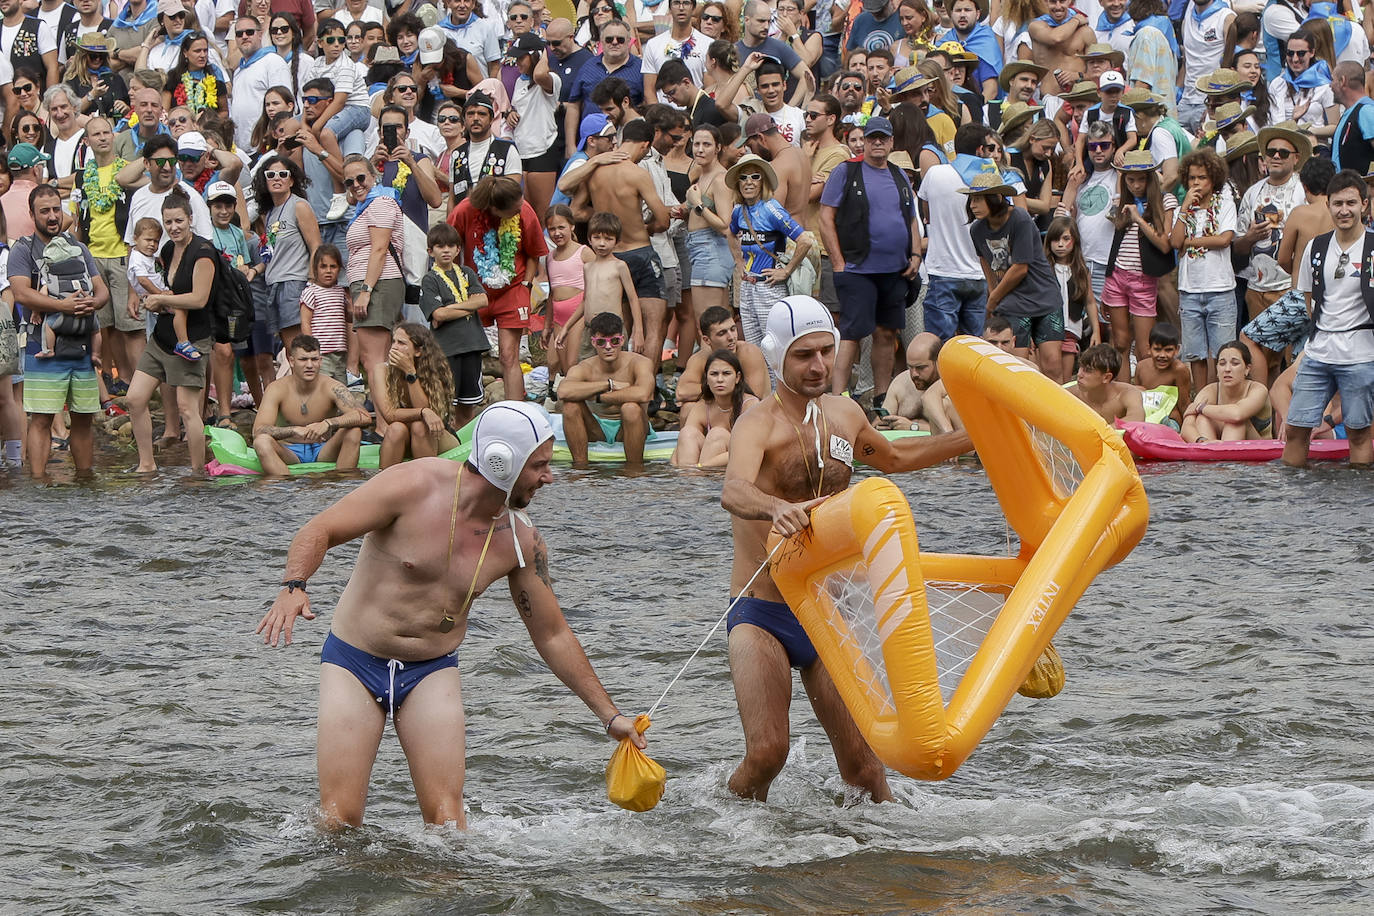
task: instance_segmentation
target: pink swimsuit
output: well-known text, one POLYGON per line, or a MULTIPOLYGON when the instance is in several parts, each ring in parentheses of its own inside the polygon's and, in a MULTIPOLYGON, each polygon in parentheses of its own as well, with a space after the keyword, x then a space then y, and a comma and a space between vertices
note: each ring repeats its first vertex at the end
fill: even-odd
MULTIPOLYGON (((550 288, 552 290, 560 286, 573 287, 583 291, 585 283, 581 256, 584 246, 578 244, 569 257, 563 260, 556 259, 551 251, 546 263, 550 288)), ((552 302, 554 324, 564 326, 582 303, 584 294, 580 292, 568 299, 552 302)))

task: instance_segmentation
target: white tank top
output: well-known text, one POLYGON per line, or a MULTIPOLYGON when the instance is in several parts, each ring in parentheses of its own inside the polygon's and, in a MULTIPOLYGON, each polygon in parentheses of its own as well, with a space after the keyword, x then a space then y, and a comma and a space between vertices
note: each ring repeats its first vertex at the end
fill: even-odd
POLYGON ((1224 53, 1226 27, 1235 16, 1226 0, 1214 0, 1206 7, 1209 12, 1216 7, 1224 8, 1221 12, 1213 12, 1199 25, 1193 16, 1197 6, 1190 0, 1185 9, 1182 29, 1185 78, 1182 101, 1186 103, 1201 103, 1205 97, 1194 86, 1199 77, 1210 73, 1219 67, 1224 53))

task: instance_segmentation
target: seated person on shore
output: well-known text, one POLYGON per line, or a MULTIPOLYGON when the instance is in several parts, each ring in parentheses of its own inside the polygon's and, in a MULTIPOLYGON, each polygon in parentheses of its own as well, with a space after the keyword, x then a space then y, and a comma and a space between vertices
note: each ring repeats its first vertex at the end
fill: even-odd
POLYGON ((1077 383, 1067 390, 1090 407, 1110 425, 1118 419, 1134 422, 1144 422, 1145 416, 1143 399, 1140 389, 1126 382, 1117 381, 1121 366, 1120 353, 1110 344, 1096 344, 1080 353, 1077 375, 1077 383))
POLYGON ((452 409, 454 384, 447 360, 430 330, 418 323, 406 322, 396 327, 387 361, 372 368, 369 377, 383 380, 371 391, 377 415, 377 427, 383 436, 378 467, 387 468, 409 458, 436 456, 457 446, 457 437, 445 426, 452 409))
POLYGON ((1216 361, 1218 381, 1204 386, 1186 410, 1180 434, 1186 442, 1197 442, 1272 439, 1273 410, 1268 391, 1264 385, 1250 378, 1252 356, 1247 348, 1239 341, 1231 341, 1219 349, 1216 361))
POLYGON ((704 374, 708 357, 713 357, 716 350, 726 349, 734 354, 743 370, 744 378, 750 392, 759 397, 766 396, 771 390, 770 376, 761 350, 755 345, 743 340, 739 336, 737 323, 732 313, 724 307, 712 306, 702 312, 698 323, 701 336, 699 349, 688 359, 678 382, 675 399, 680 406, 701 399, 705 387, 704 374))
POLYGON ((314 336, 299 334, 290 343, 287 356, 290 374, 271 383, 266 387, 254 424, 252 444, 265 474, 282 477, 288 473, 288 466, 304 462, 334 462, 339 469, 357 468, 362 429, 372 425, 371 416, 363 408, 358 397, 343 384, 321 372, 322 355, 319 341, 314 336))
POLYGON ((943 409, 932 408, 945 397, 945 388, 939 377, 937 361, 942 342, 935 334, 923 332, 915 336, 907 348, 906 357, 907 371, 894 377, 881 406, 885 413, 877 417, 874 424, 878 429, 923 430, 934 432, 948 432, 952 427, 943 409))
POLYGON ((670 460, 673 466, 707 468, 723 467, 728 463, 730 431, 742 412, 759 401, 749 390, 739 358, 734 352, 723 348, 710 354, 706 361, 705 373, 707 388, 706 396, 690 403, 682 417, 677 446, 670 460))
POLYGON ((1137 359, 1134 383, 1144 390, 1150 390, 1163 386, 1174 386, 1178 392, 1176 406, 1165 424, 1177 430, 1181 428, 1184 407, 1191 402, 1191 370, 1178 357, 1181 345, 1181 337, 1177 328, 1167 322, 1156 322, 1149 335, 1150 359, 1137 359))
POLYGON ((588 441, 623 442, 626 461, 632 465, 641 464, 648 431, 647 404, 654 395, 655 382, 652 361, 644 355, 621 349, 625 339, 624 324, 618 315, 603 311, 587 322, 595 355, 574 365, 558 388, 562 409, 564 436, 576 466, 586 466, 588 441))
POLYGON ((596 358, 597 350, 585 340, 591 337, 590 320, 601 314, 613 314, 621 320, 622 327, 630 326, 630 350, 639 354, 644 348, 643 330, 644 324, 639 301, 628 265, 614 254, 621 237, 623 227, 618 217, 611 213, 599 212, 593 214, 588 224, 588 246, 594 257, 583 262, 584 292, 582 302, 568 319, 555 341, 555 349, 561 351, 567 346, 568 331, 582 322, 584 342, 573 341, 573 346, 579 346, 582 361, 596 358))

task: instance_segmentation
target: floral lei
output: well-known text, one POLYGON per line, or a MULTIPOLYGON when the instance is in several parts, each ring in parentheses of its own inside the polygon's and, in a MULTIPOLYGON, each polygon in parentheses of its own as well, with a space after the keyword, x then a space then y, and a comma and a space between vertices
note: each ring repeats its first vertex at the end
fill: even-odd
POLYGON ((208 73, 198 81, 188 72, 182 75, 179 85, 173 90, 174 100, 180 105, 186 105, 197 113, 203 110, 217 108, 218 97, 216 76, 208 73))
POLYGON ((413 171, 408 164, 404 162, 398 162, 396 175, 391 182, 391 186, 400 192, 404 192, 413 171))
POLYGON ((515 254, 521 243, 521 228, 520 213, 500 221, 499 227, 489 228, 483 235, 481 246, 473 251, 473 260, 480 278, 485 286, 491 289, 500 289, 510 286, 515 276, 515 254))
MULTIPOLYGON (((1219 193, 1214 193, 1205 207, 1197 208, 1185 216, 1190 238, 1213 234, 1219 225, 1219 193)), ((1191 259, 1203 258, 1207 253, 1206 249, 1190 246, 1185 250, 1185 256, 1191 259)))
MULTIPOLYGON (((108 186, 100 183, 97 163, 93 158, 85 164, 82 185, 83 198, 89 203, 92 210, 98 213, 106 213, 112 210, 120 196, 121 191, 113 176, 108 186)), ((114 162, 114 174, 116 175, 128 162, 122 158, 117 158, 114 162)))

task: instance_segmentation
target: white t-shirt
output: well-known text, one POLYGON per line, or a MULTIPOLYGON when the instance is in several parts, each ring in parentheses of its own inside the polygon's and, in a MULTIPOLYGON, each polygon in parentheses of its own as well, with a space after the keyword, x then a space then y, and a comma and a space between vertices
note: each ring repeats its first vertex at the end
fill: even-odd
POLYGON ((333 83, 335 93, 348 93, 345 104, 368 108, 369 98, 363 75, 344 52, 331 65, 322 56, 315 58, 309 72, 300 82, 302 86, 314 79, 325 78, 333 83))
MULTIPOLYGON (((706 62, 706 52, 711 42, 710 38, 693 28, 689 39, 693 49, 685 56, 681 55, 683 43, 673 39, 670 32, 663 32, 645 43, 641 71, 646 74, 657 74, 665 61, 672 58, 681 59, 687 66, 693 81, 698 87, 702 87, 706 62)), ((668 99, 660 94, 659 100, 665 103, 671 103, 668 99)))
POLYGON ((361 21, 365 23, 372 23, 383 24, 382 10, 368 4, 360 15, 356 17, 345 7, 340 7, 333 13, 333 17, 342 23, 346 28, 355 21, 361 21))
POLYGON ((552 72, 553 88, 551 93, 546 92, 531 79, 522 76, 517 78, 512 103, 513 109, 519 113, 520 119, 511 135, 522 159, 529 159, 545 153, 554 143, 557 137, 557 125, 555 114, 561 89, 561 76, 552 72))
POLYGON ((951 164, 940 164, 933 167, 925 174, 917 193, 918 199, 926 202, 929 215, 929 243, 925 263, 930 276, 950 279, 983 280, 984 276, 969 231, 969 222, 966 209, 967 196, 957 192, 966 185, 957 170, 951 164))
POLYGON ((1305 14, 1299 12, 1285 2, 1274 2, 1267 5, 1264 10, 1261 18, 1263 31, 1281 42, 1286 41, 1301 24, 1305 14))
POLYGON ((1296 119, 1298 123, 1319 126, 1327 125, 1326 109, 1336 104, 1331 86, 1326 85, 1294 92, 1281 75, 1271 80, 1268 87, 1271 100, 1271 124, 1293 119, 1293 112, 1297 106, 1305 102, 1307 106, 1301 117, 1296 119))
POLYGON ((1079 190, 1076 203, 1077 219, 1083 257, 1088 261, 1104 265, 1109 261, 1111 245, 1115 229, 1109 218, 1109 214, 1118 201, 1120 179, 1115 169, 1109 167, 1096 170, 1085 180, 1079 190))
POLYGON ((780 133, 791 145, 800 148, 805 132, 805 121, 804 114, 801 109, 785 104, 778 111, 769 113, 780 133))
MULTIPOLYGON (((1178 287, 1181 292, 1215 292, 1233 290, 1236 284, 1231 261, 1231 245, 1220 248, 1179 252, 1178 287)), ((1176 210, 1175 221, 1186 220, 1185 237, 1198 237, 1236 231, 1236 208, 1233 196, 1226 187, 1214 196, 1213 209, 1176 210)))
POLYGON ((1156 126, 1150 131, 1149 139, 1150 143, 1149 147, 1154 163, 1158 166, 1169 160, 1178 158, 1178 151, 1177 144, 1172 134, 1163 127, 1156 126))
POLYGON ((145 283, 158 290, 168 291, 154 257, 144 254, 136 249, 130 248, 126 273, 130 288, 141 298, 151 294, 145 287, 145 283))
MULTIPOLYGON (((145 185, 135 191, 129 201, 128 220, 124 241, 131 246, 131 256, 135 253, 133 247, 136 225, 142 218, 154 218, 161 224, 161 204, 172 189, 159 193, 153 192, 150 185, 145 185)), ((213 226, 208 207, 202 195, 184 181, 178 183, 190 200, 192 211, 192 231, 203 238, 212 239, 213 226)), ((159 250, 168 240, 165 230, 159 243, 159 250)))
POLYGON ((291 86, 291 74, 285 61, 274 53, 268 53, 246 68, 241 67, 230 75, 233 90, 230 97, 229 114, 235 125, 235 142, 241 149, 252 149, 252 130, 262 114, 262 107, 266 92, 274 86, 291 86))
POLYGON ((52 178, 62 179, 70 175, 76 170, 76 153, 84 137, 84 127, 73 133, 68 139, 55 138, 55 142, 52 160, 49 164, 49 173, 52 178))
POLYGON ((1291 277, 1276 261, 1284 224, 1292 210, 1307 201, 1298 175, 1296 171, 1283 185, 1272 185, 1268 179, 1261 179, 1245 191, 1238 209, 1237 220, 1237 236, 1247 234, 1254 221, 1257 209, 1273 210, 1264 214, 1272 226, 1269 239, 1262 239, 1253 247, 1246 267, 1236 275, 1249 281, 1249 288, 1264 291, 1288 290, 1291 286, 1291 277))
MULTIPOLYGON (((1318 328, 1312 331, 1304 352, 1313 359, 1332 365, 1349 365, 1374 362, 1374 331, 1364 330, 1352 333, 1340 333, 1341 329, 1356 327, 1369 322, 1370 317, 1360 292, 1359 271, 1347 266, 1342 280, 1334 277, 1342 253, 1348 253, 1351 266, 1370 255, 1363 251, 1364 235, 1349 249, 1341 249, 1333 232, 1323 264, 1325 291, 1318 328)), ((1297 289, 1309 295, 1313 289, 1311 261, 1311 241, 1302 252, 1297 289)))

